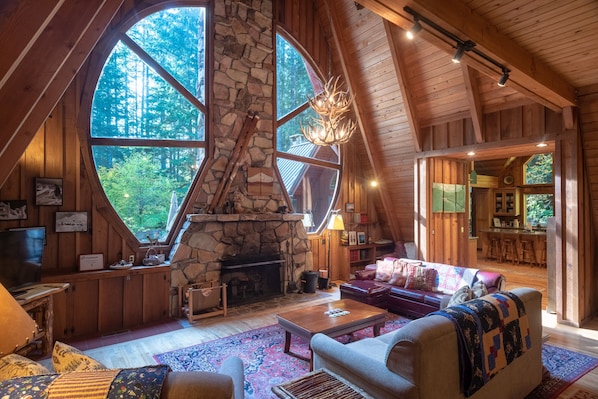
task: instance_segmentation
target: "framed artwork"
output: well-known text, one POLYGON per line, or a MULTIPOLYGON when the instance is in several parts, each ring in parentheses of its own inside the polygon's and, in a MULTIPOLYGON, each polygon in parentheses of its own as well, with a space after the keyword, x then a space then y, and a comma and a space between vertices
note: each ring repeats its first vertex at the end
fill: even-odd
POLYGON ((87 212, 56 212, 56 232, 84 232, 88 230, 87 212))
POLYGON ((35 185, 36 201, 36 205, 45 206, 58 206, 63 204, 63 181, 59 178, 36 178, 35 185))
POLYGON ((104 268, 103 254, 90 254, 86 255, 79 255, 79 271, 85 271, 100 270, 104 268))
POLYGON ((357 245, 357 235, 355 231, 349 231, 348 233, 349 241, 349 245, 357 245))
POLYGON ((355 204, 353 203, 346 203, 345 206, 345 212, 354 212, 355 210, 355 204))
POLYGON ((364 232, 358 232, 357 235, 358 244, 361 245, 366 244, 366 233, 364 232))
POLYGON ((0 220, 25 220, 28 218, 27 209, 27 200, 0 200, 0 220))
POLYGON ((493 220, 494 227, 501 227, 501 222, 500 218, 496 217, 494 217, 493 220))

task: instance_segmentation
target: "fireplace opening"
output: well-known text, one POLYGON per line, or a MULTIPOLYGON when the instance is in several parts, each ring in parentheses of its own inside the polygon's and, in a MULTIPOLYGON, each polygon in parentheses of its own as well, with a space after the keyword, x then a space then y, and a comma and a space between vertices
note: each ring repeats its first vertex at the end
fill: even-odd
POLYGON ((221 283, 227 283, 227 301, 229 307, 253 303, 283 295, 284 267, 285 262, 278 253, 269 255, 253 256, 243 256, 227 258, 221 262, 221 283))

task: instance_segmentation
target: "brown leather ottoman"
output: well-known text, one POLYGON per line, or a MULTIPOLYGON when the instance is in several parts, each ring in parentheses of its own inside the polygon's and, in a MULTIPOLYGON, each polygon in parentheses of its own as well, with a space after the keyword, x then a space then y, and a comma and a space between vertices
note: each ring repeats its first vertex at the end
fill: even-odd
POLYGON ((378 282, 371 280, 351 280, 351 281, 341 284, 339 288, 340 288, 341 299, 350 299, 370 305, 385 309, 387 308, 387 301, 390 291, 390 287, 378 283, 378 282))

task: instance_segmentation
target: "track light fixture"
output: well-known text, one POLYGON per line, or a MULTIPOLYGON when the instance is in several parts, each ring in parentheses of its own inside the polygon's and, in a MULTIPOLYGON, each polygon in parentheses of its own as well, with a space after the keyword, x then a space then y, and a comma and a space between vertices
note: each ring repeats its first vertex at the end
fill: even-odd
POLYGON ((404 11, 412 15, 414 19, 414 25, 412 29, 407 32, 407 37, 411 38, 414 34, 415 29, 418 33, 422 29, 421 22, 423 22, 430 27, 455 42, 457 50, 452 60, 456 63, 460 61, 465 52, 470 51, 483 59, 499 68, 502 72, 502 75, 498 81, 498 85, 502 87, 504 86, 509 78, 510 70, 505 66, 476 48, 475 49, 476 44, 470 40, 463 41, 458 37, 432 21, 424 17, 409 7, 403 7, 404 11))
POLYGON ((421 24, 420 23, 418 18, 414 18, 414 24, 411 30, 407 31, 406 34, 406 35, 409 40, 413 40, 416 35, 423 29, 421 24))
POLYGON ((451 60, 455 63, 460 63, 461 59, 465 53, 465 52, 470 51, 475 47, 475 43, 473 41, 467 40, 467 41, 459 43, 458 43, 457 47, 457 51, 451 60))
POLYGON ((508 79, 509 79, 510 71, 508 68, 504 67, 503 66, 502 73, 503 73, 501 77, 498 82, 498 86, 503 87, 505 86, 508 79))

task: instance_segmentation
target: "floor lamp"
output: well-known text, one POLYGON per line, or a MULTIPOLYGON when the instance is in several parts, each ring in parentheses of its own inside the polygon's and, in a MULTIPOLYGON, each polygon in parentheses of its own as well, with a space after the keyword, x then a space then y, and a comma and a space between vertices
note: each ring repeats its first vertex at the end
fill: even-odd
POLYGON ((328 271, 328 288, 334 285, 331 282, 332 278, 331 267, 331 231, 334 230, 341 231, 345 229, 343 220, 342 215, 339 214, 338 211, 333 211, 330 216, 329 221, 327 226, 328 232, 328 263, 327 267, 328 271))

